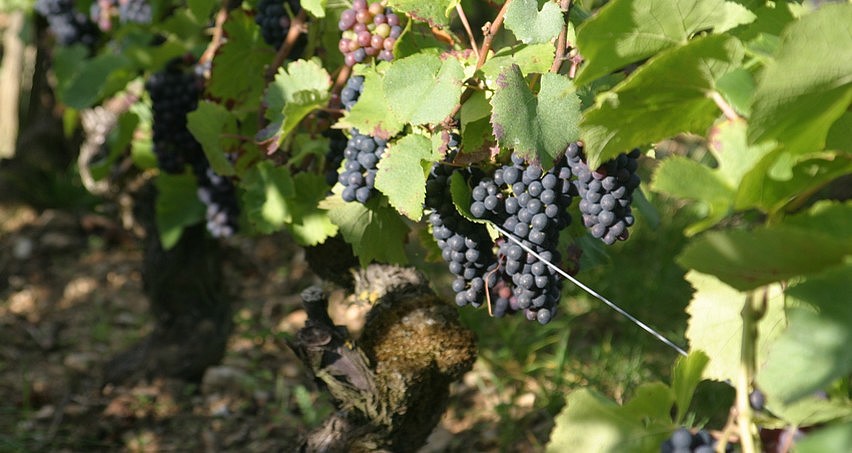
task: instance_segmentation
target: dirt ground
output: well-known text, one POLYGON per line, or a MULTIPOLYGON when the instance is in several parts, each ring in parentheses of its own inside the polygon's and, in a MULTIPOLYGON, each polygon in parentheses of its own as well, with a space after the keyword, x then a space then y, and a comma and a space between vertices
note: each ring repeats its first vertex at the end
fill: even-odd
MULTIPOLYGON (((23 206, 0 206, 0 452, 13 451, 252 452, 294 451, 301 437, 333 410, 282 339, 302 327, 306 315, 300 308, 298 293, 308 285, 323 283, 305 267, 303 252, 285 237, 235 238, 226 243, 226 279, 234 295, 235 329, 222 365, 209 369, 200 385, 168 380, 141 381, 129 386, 102 386, 100 376, 108 359, 148 333, 151 327, 140 272, 142 262, 141 241, 108 217, 89 214, 76 215, 60 211, 39 212, 23 206)), ((481 382, 488 380, 487 371, 477 364, 453 389, 453 403, 422 452, 467 451, 498 451, 499 431, 495 406, 501 402, 495 390, 482 390, 481 382)), ((537 451, 548 436, 553 421, 525 410, 520 402, 518 416, 530 424, 528 438, 516 442, 513 451, 537 451)), ((347 304, 345 294, 336 289, 331 296, 334 321, 356 327, 364 309, 347 304)))

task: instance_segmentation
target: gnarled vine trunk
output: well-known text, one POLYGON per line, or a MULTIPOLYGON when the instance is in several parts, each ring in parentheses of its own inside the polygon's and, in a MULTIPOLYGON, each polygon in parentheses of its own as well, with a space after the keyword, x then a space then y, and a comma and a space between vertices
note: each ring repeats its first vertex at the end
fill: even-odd
POLYGON ((144 287, 155 322, 154 331, 128 350, 119 354, 105 365, 105 382, 119 382, 144 377, 165 376, 200 382, 206 368, 221 361, 232 326, 230 297, 225 289, 219 243, 207 235, 203 223, 186 228, 178 243, 171 250, 164 250, 161 246, 154 219, 155 190, 151 184, 140 190, 137 213, 146 228, 144 267, 143 271, 144 287))
POLYGON ((373 452, 377 451, 410 452, 419 449, 437 424, 447 405, 450 385, 471 368, 476 357, 476 348, 474 334, 459 323, 457 309, 432 293, 424 276, 413 269, 384 265, 371 265, 354 273, 355 294, 367 294, 377 301, 367 315, 363 333, 358 339, 351 338, 344 327, 334 325, 327 313, 327 301, 319 289, 311 288, 303 292, 303 301, 309 318, 291 346, 303 362, 313 373, 320 385, 331 394, 338 410, 320 427, 309 435, 300 448, 306 452, 373 452))

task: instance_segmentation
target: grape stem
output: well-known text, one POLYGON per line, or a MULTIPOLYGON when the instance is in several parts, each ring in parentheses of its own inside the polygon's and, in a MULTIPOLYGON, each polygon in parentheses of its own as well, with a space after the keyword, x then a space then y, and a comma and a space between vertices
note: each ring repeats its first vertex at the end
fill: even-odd
POLYGON ((212 60, 222 41, 224 24, 228 16, 228 8, 229 0, 222 0, 221 5, 216 17, 214 28, 213 28, 211 40, 204 52, 199 59, 199 63, 202 64, 212 60))
POLYGON ((291 23, 290 27, 284 41, 279 49, 273 61, 270 65, 266 75, 266 80, 267 84, 272 81, 278 69, 284 62, 292 50, 300 34, 304 31, 306 19, 305 9, 301 9, 291 23))
POLYGON ((483 28, 483 35, 484 33, 483 43, 479 51, 479 55, 477 61, 476 70, 479 70, 484 64, 491 46, 494 37, 499 30, 503 23, 505 14, 512 0, 506 0, 492 23, 486 24, 483 28))
POLYGON ((559 2, 562 10, 565 21, 565 25, 561 30, 557 39, 555 57, 552 65, 549 72, 558 73, 563 63, 567 58, 566 52, 567 44, 567 32, 569 25, 570 27, 569 16, 570 10, 573 2, 570 0, 564 0, 559 2))
POLYGON ((722 111, 726 118, 732 121, 741 119, 734 109, 722 96, 718 91, 713 90, 708 94, 711 98, 722 111))
POLYGON ((480 56, 478 47, 469 22, 463 9, 460 3, 456 3, 456 10, 463 25, 470 41, 471 49, 473 50, 474 54, 478 61, 480 56))

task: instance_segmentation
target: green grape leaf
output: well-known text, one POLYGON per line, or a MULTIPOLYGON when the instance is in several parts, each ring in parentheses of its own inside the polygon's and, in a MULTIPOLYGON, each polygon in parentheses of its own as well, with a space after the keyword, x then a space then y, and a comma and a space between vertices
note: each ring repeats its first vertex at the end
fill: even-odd
POLYGON ((834 380, 848 375, 852 370, 852 351, 849 347, 852 342, 852 306, 847 298, 852 292, 852 265, 846 264, 809 277, 804 281, 788 288, 787 293, 789 308, 787 313, 788 327, 768 348, 767 360, 758 371, 758 383, 762 390, 785 403, 790 403, 826 387, 834 380))
POLYGON ((765 155, 749 172, 744 175, 735 199, 735 209, 745 209, 756 207, 768 212, 777 212, 789 203, 814 192, 830 181, 852 172, 852 154, 839 152, 826 152, 798 155, 792 155, 783 148, 765 155))
POLYGON ((217 2, 210 0, 188 0, 188 6, 190 11, 195 18, 200 22, 202 22, 209 18, 214 9, 217 5, 217 2))
POLYGON ((651 190, 678 198, 695 200, 704 203, 707 207, 707 214, 704 219, 692 225, 685 230, 686 235, 692 235, 711 227, 726 217, 730 211, 734 190, 717 171, 688 158, 680 156, 673 156, 662 161, 655 173, 651 185, 651 190))
POLYGON ((240 183, 244 190, 242 197, 243 205, 249 222, 258 233, 269 234, 280 230, 288 223, 293 222, 293 212, 288 200, 296 197, 296 190, 293 178, 287 168, 280 166, 276 167, 270 161, 262 161, 246 171, 240 183))
MULTIPOLYGON (((715 277, 690 270, 685 277, 695 290, 687 310, 689 318, 686 334, 692 351, 702 350, 710 359, 704 371, 704 378, 722 381, 729 380, 733 382, 739 372, 742 335, 742 321, 741 314, 747 295, 732 288, 715 277)), ((779 285, 770 285, 766 312, 757 324, 758 332, 756 349, 758 353, 757 363, 762 363, 765 359, 765 348, 780 333, 784 325, 783 294, 779 285)))
POLYGON ((401 214, 415 221, 419 221, 423 213, 423 205, 426 194, 425 184, 427 174, 432 162, 432 148, 430 139, 424 136, 411 134, 389 145, 378 164, 378 171, 375 181, 375 187, 387 196, 389 203, 401 214))
POLYGON ((816 203, 803 212, 784 218, 783 224, 806 230, 817 232, 822 235, 831 237, 845 247, 852 246, 852 235, 849 234, 852 229, 852 201, 843 202, 824 200, 816 203))
POLYGON ((542 7, 541 11, 538 10, 538 2, 534 0, 515 0, 508 8, 505 14, 505 26, 514 33, 517 38, 526 44, 549 42, 557 37, 564 25, 564 21, 559 6, 552 2, 546 2, 542 7))
POLYGON ((565 407, 555 420, 555 425, 546 452, 551 453, 558 453, 574 451, 594 452, 627 451, 642 453, 659 452, 659 446, 666 438, 667 432, 660 430, 653 434, 647 430, 642 418, 634 416, 630 410, 626 410, 593 390, 587 389, 580 389, 571 392, 566 399, 565 407))
POLYGON ((432 26, 436 26, 441 27, 449 25, 448 15, 450 10, 454 9, 459 0, 388 0, 388 6, 393 9, 399 12, 408 14, 412 19, 425 22, 432 26))
POLYGON ((555 49, 553 44, 547 43, 537 44, 505 47, 497 51, 493 56, 489 58, 481 68, 482 73, 489 79, 496 79, 500 74, 513 65, 517 65, 523 74, 540 73, 544 73, 548 72, 553 62, 555 54, 555 49))
POLYGON ((404 248, 409 229, 394 209, 381 204, 381 200, 372 199, 367 205, 356 202, 346 202, 341 199, 342 185, 337 184, 332 194, 320 203, 320 208, 328 211, 328 215, 332 222, 337 225, 341 234, 346 241, 352 245, 353 251, 358 257, 361 265, 365 266, 373 261, 396 263, 402 264, 407 261, 404 248))
POLYGON ((834 238, 811 231, 780 225, 775 227, 750 230, 733 230, 708 232, 694 240, 684 249, 677 259, 682 266, 715 276, 734 288, 743 291, 752 289, 769 283, 781 281, 800 275, 818 272, 825 268, 839 264, 848 254, 852 253, 852 245, 839 243, 834 238))
POLYGON ((795 154, 822 150, 831 124, 846 112, 852 100, 852 24, 852 4, 831 4, 823 7, 791 23, 782 34, 776 60, 768 62, 758 81, 750 119, 748 138, 752 143, 773 140, 784 143, 786 149, 795 154))
POLYGON ((714 90, 715 81, 736 67, 743 57, 743 49, 739 41, 729 37, 716 35, 695 39, 686 45, 663 52, 641 67, 612 91, 600 96, 595 106, 585 111, 580 127, 589 166, 593 168, 627 150, 683 132, 703 133, 719 115, 718 108, 708 95, 714 90))
POLYGON ((831 425, 820 428, 814 431, 809 431, 805 438, 796 442, 796 453, 812 453, 841 452, 848 448, 852 443, 852 421, 846 421, 841 423, 831 425))
POLYGON ((275 51, 265 43, 260 34, 260 29, 243 9, 235 9, 228 14, 228 18, 224 25, 224 33, 228 38, 221 46, 212 60, 211 75, 207 88, 210 94, 219 100, 221 104, 232 106, 231 110, 238 115, 254 113, 259 107, 266 82, 264 78, 266 67, 271 61, 275 51))
POLYGON ((675 395, 670 387, 660 382, 651 382, 640 385, 631 399, 622 406, 623 411, 636 419, 644 420, 665 426, 670 425, 671 421, 671 410, 672 406, 675 402, 675 395))
MULTIPOLYGON (((320 65, 316 60, 298 60, 288 64, 286 68, 280 68, 273 81, 267 88, 264 97, 264 101, 267 106, 266 116, 272 124, 281 126, 275 132, 279 145, 309 113, 326 105, 328 101, 331 84, 330 76, 320 65)), ((272 132, 272 128, 267 128, 263 133, 268 134, 272 132)), ((260 138, 266 139, 271 137, 264 136, 260 138)))
POLYGON ((491 100, 492 110, 491 122, 495 136, 500 144, 511 149, 531 162, 541 162, 546 166, 552 165, 553 160, 560 155, 568 144, 578 139, 577 123, 580 113, 580 102, 570 80, 557 74, 549 73, 544 74, 541 79, 541 88, 537 97, 531 92, 518 66, 513 64, 496 79, 496 90, 491 100))
POLYGON ((843 151, 845 153, 852 153, 852 135, 848 131, 852 130, 852 111, 847 111, 833 124, 828 133, 826 140, 826 149, 831 150, 843 151))
POLYGON ((329 218, 327 211, 319 208, 319 203, 323 200, 329 188, 323 176, 315 173, 301 172, 293 176, 293 184, 295 192, 293 197, 287 199, 289 209, 292 216, 292 221, 286 224, 288 230, 297 243, 303 246, 310 246, 322 243, 328 238, 337 235, 338 227, 329 218))
POLYGON ((88 108, 105 97, 115 93, 122 89, 132 80, 136 77, 136 69, 131 59, 121 54, 106 53, 98 55, 90 59, 86 57, 87 51, 81 46, 61 47, 57 48, 53 66, 57 76, 58 83, 56 93, 60 100, 67 105, 79 110, 88 108))
POLYGON ((685 44, 697 32, 716 27, 723 29, 734 23, 748 22, 747 11, 728 8, 728 2, 720 0, 683 0, 675 2, 668 0, 615 0, 608 3, 592 18, 581 25, 577 31, 577 46, 586 63, 577 75, 576 84, 582 85, 632 63, 646 59, 663 50, 685 44))
MULTIPOLYGON (((783 421, 773 423, 773 419, 767 420, 767 425, 772 425, 777 429, 790 426, 812 426, 852 417, 852 406, 849 401, 838 398, 827 399, 817 395, 812 395, 800 399, 790 404, 785 404, 781 401, 773 398, 771 394, 766 395, 766 407, 776 417, 783 421)), ((797 444, 796 453, 800 452, 797 444)))
POLYGON ((336 123, 335 127, 344 129, 355 128, 362 133, 387 140, 401 131, 406 123, 399 119, 394 113, 385 97, 381 75, 371 68, 363 72, 364 79, 363 90, 355 106, 336 123))
POLYGON ((327 0, 301 0, 301 4, 302 8, 309 12, 313 17, 318 18, 324 18, 326 15, 326 10, 327 0))
POLYGON ((672 391, 674 395, 674 402, 677 408, 677 413, 674 421, 676 425, 681 425, 690 407, 693 396, 710 359, 703 351, 692 351, 688 356, 678 358, 673 370, 672 385, 672 391))
POLYGON ((743 68, 738 68, 720 77, 716 82, 716 87, 719 92, 730 105, 739 113, 748 116, 751 111, 751 106, 755 91, 755 82, 751 73, 747 70, 743 68))
POLYGON ((205 154, 213 170, 220 175, 231 175, 235 174, 233 166, 226 155, 227 149, 231 146, 238 146, 237 142, 232 137, 236 136, 237 129, 236 118, 224 106, 206 100, 199 102, 197 109, 187 115, 187 127, 197 141, 201 144, 205 154))
POLYGON ((155 209, 156 213, 156 223, 163 249, 168 250, 175 246, 180 238, 185 227, 204 221, 206 208, 202 202, 198 199, 196 178, 192 173, 176 174, 159 173, 155 182, 157 193, 155 209))
POLYGON ((718 175, 726 181, 729 187, 734 188, 738 187, 747 173, 758 164, 762 158, 775 148, 770 144, 755 145, 749 146, 746 140, 747 123, 742 120, 724 120, 715 124, 708 135, 709 147, 718 164, 718 175))
POLYGON ((453 58, 442 59, 436 55, 424 54, 417 54, 391 63, 387 69, 383 81, 383 88, 386 100, 401 121, 417 125, 441 123, 451 112, 458 102, 463 89, 464 71, 459 61, 453 58))

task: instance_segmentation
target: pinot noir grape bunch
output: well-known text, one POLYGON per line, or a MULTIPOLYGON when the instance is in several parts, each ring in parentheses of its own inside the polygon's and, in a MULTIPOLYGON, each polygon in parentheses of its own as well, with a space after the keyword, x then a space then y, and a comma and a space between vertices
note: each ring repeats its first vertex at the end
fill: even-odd
MULTIPOLYGON (((300 0, 259 0, 256 10, 255 22, 261 27, 261 34, 265 42, 273 47, 278 48, 283 44, 291 26, 292 16, 298 14, 301 10, 300 0)), ((300 35, 291 53, 296 54, 300 54, 304 47, 305 43, 305 38, 300 35)))
POLYGON ((639 150, 636 149, 627 154, 623 153, 611 160, 604 163, 595 170, 590 169, 585 162, 581 145, 573 142, 566 150, 566 157, 573 173, 576 177, 575 186, 581 199, 579 205, 584 224, 593 237, 598 238, 610 246, 618 240, 626 240, 629 235, 628 227, 634 225, 634 218, 631 207, 633 191, 640 185, 640 180, 636 172, 638 165, 639 150))
MULTIPOLYGON (((472 191, 471 213, 478 218, 486 219, 500 226, 545 260, 554 263, 561 262, 561 255, 557 249, 560 231, 571 222, 567 209, 571 203, 571 171, 564 159, 559 159, 553 167, 544 173, 540 165, 526 163, 522 157, 512 154, 512 164, 496 169, 492 177, 483 177, 472 191)), ((499 245, 497 256, 502 281, 510 282, 512 296, 508 298, 510 311, 524 311, 526 318, 545 324, 551 320, 555 312, 560 296, 562 284, 560 278, 550 266, 512 241, 502 240, 499 245)))
MULTIPOLYGON (((455 168, 447 164, 436 163, 430 172, 426 185, 426 207, 431 210, 429 217, 433 236, 451 273, 456 277, 451 286, 456 294, 455 301, 458 306, 472 305, 477 308, 483 303, 486 286, 495 287, 495 306, 498 292, 500 293, 502 312, 494 308, 495 315, 503 315, 512 292, 498 290, 495 270, 497 266, 493 248, 493 243, 484 225, 472 222, 460 215, 453 203, 450 188, 451 177, 455 171, 461 171, 470 177, 470 171, 455 168), (492 278, 488 282, 489 274, 492 278)), ((452 156, 458 145, 456 137, 451 135, 448 146, 449 150, 448 155, 452 156)))
POLYGON ((69 45, 80 43, 90 48, 94 47, 98 40, 100 33, 96 25, 84 13, 77 10, 75 6, 77 2, 70 0, 37 0, 34 6, 36 11, 45 17, 51 30, 61 45, 69 45))
POLYGON ((190 165, 198 181, 197 195, 207 208, 206 213, 206 225, 209 232, 215 237, 227 237, 235 233, 238 226, 239 207, 236 192, 232 181, 217 174, 212 170, 200 145, 187 128, 187 115, 196 108, 202 91, 203 81, 194 70, 186 69, 184 63, 180 58, 170 62, 163 71, 154 74, 147 80, 146 87, 152 100, 153 120, 153 136, 154 150, 160 169, 168 173, 182 173, 186 165, 190 165))
POLYGON ((344 161, 337 180, 344 186, 342 197, 345 202, 357 201, 363 204, 373 197, 376 191, 374 186, 378 163, 385 151, 387 142, 381 139, 360 133, 357 129, 352 129, 350 138, 344 151, 344 161))
POLYGON ((200 145, 187 128, 187 114, 196 109, 202 86, 202 80, 192 71, 184 70, 182 61, 178 59, 169 63, 164 70, 153 74, 145 84, 152 101, 153 119, 153 136, 154 152, 157 157, 160 169, 168 173, 182 173, 186 164, 194 165, 205 159, 200 145))
POLYGON ((354 0, 351 8, 344 10, 338 23, 342 36, 339 42, 339 50, 344 56, 344 61, 346 65, 351 67, 358 63, 363 63, 374 57, 380 60, 391 61, 393 57, 393 50, 397 39, 402 33, 400 18, 390 8, 386 8, 379 2, 369 3, 365 0, 354 0))

